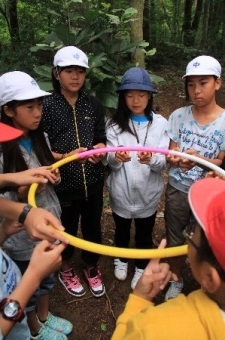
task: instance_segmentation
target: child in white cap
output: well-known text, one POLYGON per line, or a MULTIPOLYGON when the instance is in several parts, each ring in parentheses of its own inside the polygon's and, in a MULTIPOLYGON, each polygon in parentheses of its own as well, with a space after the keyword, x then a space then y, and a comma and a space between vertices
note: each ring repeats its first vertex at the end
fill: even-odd
MULTIPOLYGON (((111 170, 107 183, 109 190, 110 203, 116 228, 114 240, 117 247, 129 248, 132 221, 134 221, 135 227, 135 246, 139 249, 151 249, 153 245, 152 233, 155 222, 157 208, 164 188, 162 174, 162 170, 166 164, 166 159, 164 155, 145 151, 135 152, 124 152, 119 151, 112 153, 108 153, 107 160, 111 170)), ((111 120, 107 124, 107 146, 137 146, 168 148, 169 143, 169 139, 166 133, 167 125, 167 120, 160 115, 155 113, 153 109, 153 98, 156 91, 151 81, 151 79, 147 71, 139 67, 132 67, 124 73, 118 91, 119 95, 117 108, 111 120)), ((120 280, 125 280, 128 272, 128 259, 124 258, 116 258, 114 261, 114 273, 116 278, 120 280)), ((148 259, 135 259, 135 266, 134 275, 131 282, 131 288, 133 289, 148 263, 148 259)))
MULTIPOLYGON (((6 173, 23 171, 29 168, 38 167, 52 164, 54 161, 47 138, 42 129, 41 121, 42 115, 42 98, 50 93, 41 90, 35 80, 26 73, 18 71, 4 73, 0 78, 0 92, 1 122, 22 130, 22 135, 19 139, 5 142, 1 144, 0 161, 0 173, 6 173)), ((66 335, 72 331, 72 324, 68 321, 52 315, 49 311, 49 294, 54 286, 54 278, 52 274, 41 281, 39 286, 28 303, 26 308, 28 324, 31 332, 30 339, 42 339, 53 338, 56 340, 67 339, 66 335)), ((38 242, 29 237, 25 230, 11 236, 4 242, 3 247, 18 266, 22 274, 25 272, 28 267, 34 248, 38 242)), ((36 200, 38 206, 43 207, 50 211, 59 219, 61 211, 60 205, 51 183, 43 183, 38 189, 36 200)), ((29 186, 25 185, 14 188, 10 186, 6 187, 1 193, 2 197, 8 198, 14 201, 27 203, 27 195, 29 186)), ((26 203, 18 220, 19 224, 23 224, 32 207, 26 203)), ((54 185, 59 181, 59 174, 55 173, 54 185)))
MULTIPOLYGON (((186 229, 186 237, 188 245, 188 258, 193 275, 201 287, 187 296, 182 294, 162 304, 155 306, 153 300, 172 278, 172 274, 167 263, 160 263, 159 259, 152 260, 146 268, 135 289, 130 295, 124 311, 118 319, 116 329, 112 337, 113 340, 140 339, 177 339, 188 340, 192 339, 211 340, 221 340, 225 338, 225 254, 224 250, 225 238, 225 181, 219 179, 205 178, 194 183, 189 190, 189 203, 196 220, 186 229)), ((160 248, 167 243, 162 242, 160 248)))
MULTIPOLYGON (((225 145, 225 110, 216 103, 216 92, 221 88, 221 65, 214 57, 204 55, 194 58, 187 66, 186 73, 183 77, 185 84, 186 98, 190 101, 190 105, 178 109, 173 112, 169 118, 168 125, 168 134, 170 138, 170 149, 189 153, 211 162, 216 165, 220 166, 224 157, 225 145)), ((206 169, 186 159, 172 156, 168 156, 168 161, 170 165, 169 170, 168 184, 166 192, 165 215, 167 238, 167 244, 169 247, 182 245, 185 241, 183 231, 190 220, 191 216, 191 212, 188 200, 188 192, 191 185, 196 181, 204 177, 206 173, 206 169)), ((172 281, 165 296, 165 300, 175 297, 182 291, 183 287, 182 273, 183 257, 175 257, 168 260, 172 270, 178 276, 178 282, 172 281)))
MULTIPOLYGON (((99 101, 84 90, 87 69, 89 68, 87 55, 76 46, 66 46, 57 51, 54 57, 52 75, 52 82, 54 90, 51 96, 45 98, 43 102, 43 115, 44 129, 48 134, 55 159, 58 160, 88 148, 100 148, 105 146, 106 139, 105 132, 105 110, 99 101)), ((103 204, 104 167, 101 161, 104 155, 97 154, 91 157, 84 163, 72 162, 61 168, 61 182, 56 188, 56 192, 61 204, 62 212, 62 223, 68 233, 77 236, 79 221, 84 240, 101 244, 101 219, 103 204)), ((83 296, 86 291, 71 261, 74 253, 74 247, 68 246, 64 252, 62 265, 58 278, 69 294, 79 297, 83 296)), ((81 254, 84 265, 84 275, 92 294, 96 297, 104 296, 105 290, 100 270, 98 266, 99 254, 83 250, 81 254)))

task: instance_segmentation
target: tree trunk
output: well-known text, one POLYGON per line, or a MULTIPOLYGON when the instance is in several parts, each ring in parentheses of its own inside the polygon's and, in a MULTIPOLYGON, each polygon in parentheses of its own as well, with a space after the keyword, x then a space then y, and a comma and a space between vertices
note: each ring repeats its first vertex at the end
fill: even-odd
MULTIPOLYGON (((133 18, 137 20, 131 21, 131 41, 134 42, 141 40, 143 40, 143 20, 144 4, 144 0, 131 0, 130 6, 136 9, 138 13, 133 18)), ((138 63, 140 67, 145 67, 145 58, 143 50, 137 49, 135 53, 134 52, 133 60, 137 63, 138 63)))
POLYGON ((156 17, 156 0, 149 0, 149 16, 150 20, 149 25, 149 39, 150 47, 153 48, 156 46, 157 42, 157 34, 156 17))
POLYGON ((150 41, 150 37, 149 35, 150 31, 149 27, 150 23, 150 4, 151 0, 147 0, 144 5, 143 20, 143 39, 148 42, 150 41))
POLYGON ((192 10, 193 0, 185 0, 184 16, 183 25, 183 42, 185 46, 190 46, 191 36, 191 28, 192 10))
POLYGON ((8 3, 8 18, 10 26, 10 34, 12 46, 14 48, 20 41, 19 27, 17 13, 17 0, 9 0, 8 3))
POLYGON ((210 11, 210 2, 207 0, 205 0, 204 4, 203 15, 202 33, 201 41, 200 45, 200 49, 205 49, 207 44, 208 34, 209 21, 210 11))
POLYGON ((209 22, 208 41, 208 47, 209 45, 212 49, 216 48, 217 49, 218 42, 220 42, 218 33, 220 32, 221 27, 224 20, 223 13, 223 8, 224 0, 219 1, 215 0, 216 1, 210 1, 211 5, 210 10, 209 22))

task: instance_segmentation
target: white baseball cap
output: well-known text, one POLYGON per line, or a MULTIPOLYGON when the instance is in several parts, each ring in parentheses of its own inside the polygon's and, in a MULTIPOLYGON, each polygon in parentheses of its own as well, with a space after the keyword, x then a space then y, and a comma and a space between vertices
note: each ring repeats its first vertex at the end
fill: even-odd
POLYGON ((190 62, 188 64, 186 70, 186 74, 181 78, 184 78, 188 76, 194 76, 209 75, 213 75, 217 77, 221 77, 221 66, 219 62, 214 58, 210 56, 202 55, 204 56, 199 56, 195 58, 190 62))
POLYGON ((19 71, 11 71, 13 72, 8 72, 0 76, 0 107, 11 101, 16 100, 20 101, 33 99, 45 96, 52 94, 41 90, 39 86, 35 80, 31 76, 26 73, 19 71))
POLYGON ((55 54, 53 63, 54 67, 60 66, 58 67, 75 66, 80 66, 85 68, 89 68, 88 63, 88 58, 86 54, 81 50, 78 48, 74 46, 66 46, 57 51, 57 53, 55 54))

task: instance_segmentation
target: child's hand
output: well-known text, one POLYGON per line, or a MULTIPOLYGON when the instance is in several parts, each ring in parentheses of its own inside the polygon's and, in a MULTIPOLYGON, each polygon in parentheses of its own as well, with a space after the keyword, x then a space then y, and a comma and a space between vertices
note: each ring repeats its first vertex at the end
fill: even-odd
MULTIPOLYGON (((93 164, 97 164, 99 162, 105 157, 106 153, 98 153, 100 154, 95 154, 88 158, 88 161, 93 164)), ((99 143, 95 145, 94 144, 93 149, 104 148, 105 146, 105 144, 101 143, 99 143)))
MULTIPOLYGON (((179 162, 179 166, 182 171, 187 171, 189 170, 196 165, 196 162, 194 162, 190 160, 185 158, 181 158, 179 162)), ((193 149, 188 149, 184 152, 191 155, 198 156, 197 152, 193 149)))
POLYGON ((60 183, 61 179, 60 173, 58 168, 54 170, 53 169, 52 174, 54 174, 55 178, 54 176, 54 183, 52 183, 56 185, 60 183))
MULTIPOLYGON (((88 148, 81 147, 76 149, 75 149, 70 152, 66 154, 66 157, 74 155, 78 155, 76 154, 81 153, 88 150, 86 149, 88 148)), ((86 158, 84 158, 76 160, 78 163, 82 163, 82 164, 86 162, 86 158)))
MULTIPOLYGON (((173 276, 173 280, 177 280, 177 277, 171 272, 167 263, 160 263, 160 259, 152 259, 146 267, 135 288, 132 293, 142 298, 150 301, 163 289, 164 289, 167 284, 173 276)), ((164 238, 159 245, 158 249, 163 249, 166 245, 166 241, 164 238)))
POLYGON ((150 161, 152 156, 152 153, 150 152, 139 151, 137 154, 139 159, 139 162, 142 164, 149 164, 150 161))
POLYGON ((131 159, 130 153, 127 151, 119 151, 115 153, 115 160, 120 163, 122 163, 129 162, 131 159))
MULTIPOLYGON (((17 188, 17 196, 19 200, 24 201, 27 199, 28 193, 30 187, 27 185, 25 186, 21 186, 17 188)), ((41 184, 44 185, 46 184, 41 184)), ((39 186, 41 186, 40 184, 39 186)))
MULTIPOLYGON (((181 158, 182 157, 178 156, 172 154, 168 154, 166 157, 168 163, 174 167, 178 167, 179 165, 179 163, 181 158)), ((180 152, 181 151, 179 147, 175 147, 170 150, 172 150, 180 152)))
POLYGON ((54 177, 50 171, 51 170, 51 166, 44 166, 42 167, 34 168, 19 172, 6 175, 9 177, 9 182, 10 182, 14 185, 21 186, 26 185, 30 185, 33 183, 45 183, 49 182, 54 183, 54 177))
POLYGON ((3 219, 3 221, 1 223, 1 233, 3 233, 5 234, 5 238, 7 238, 12 235, 17 233, 25 229, 23 225, 20 223, 14 220, 8 219, 3 219))
POLYGON ((38 244, 35 248, 32 255, 29 265, 27 270, 30 271, 35 272, 35 274, 36 278, 40 280, 40 282, 46 277, 57 270, 60 266, 62 261, 61 252, 65 249, 66 245, 62 243, 58 244, 59 245, 49 243, 48 241, 44 240, 38 244))
POLYGON ((215 171, 210 171, 208 172, 207 172, 205 177, 215 178, 219 178, 225 180, 225 176, 223 176, 215 171))

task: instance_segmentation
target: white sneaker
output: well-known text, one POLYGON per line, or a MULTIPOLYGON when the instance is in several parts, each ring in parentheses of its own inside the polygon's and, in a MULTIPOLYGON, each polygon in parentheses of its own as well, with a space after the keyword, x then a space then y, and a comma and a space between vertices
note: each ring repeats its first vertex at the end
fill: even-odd
POLYGON ((183 279, 181 279, 182 281, 180 282, 172 281, 170 284, 170 286, 165 295, 165 301, 166 301, 173 298, 177 297, 181 292, 183 288, 184 285, 183 284, 183 279))
POLYGON ((135 272, 133 278, 131 282, 131 288, 133 289, 135 288, 137 283, 139 279, 142 275, 144 271, 144 269, 142 269, 135 267, 135 272))
POLYGON ((127 276, 128 268, 128 263, 120 261, 120 259, 118 258, 116 259, 114 259, 114 273, 115 277, 119 280, 125 280, 127 276))

